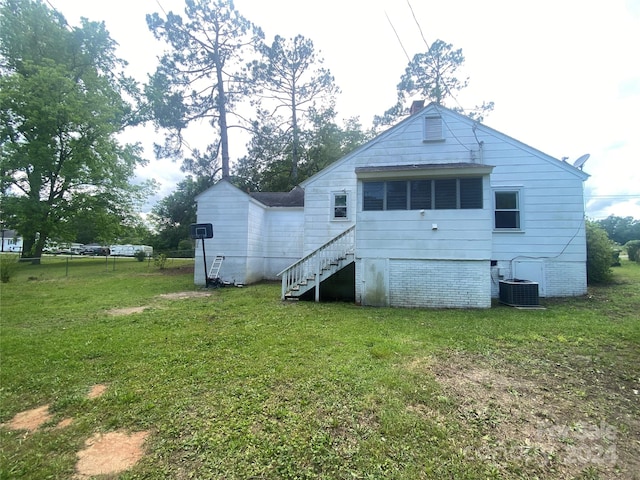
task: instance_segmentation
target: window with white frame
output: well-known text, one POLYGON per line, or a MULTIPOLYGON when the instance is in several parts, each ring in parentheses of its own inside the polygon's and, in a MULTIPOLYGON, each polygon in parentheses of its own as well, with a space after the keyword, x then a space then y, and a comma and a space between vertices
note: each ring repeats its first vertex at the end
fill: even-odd
POLYGON ((494 213, 495 223, 494 225, 496 230, 521 230, 521 193, 519 189, 494 190, 494 201, 495 209, 494 213))
POLYGON ((335 192, 332 196, 332 220, 348 220, 348 194, 345 192, 335 192))

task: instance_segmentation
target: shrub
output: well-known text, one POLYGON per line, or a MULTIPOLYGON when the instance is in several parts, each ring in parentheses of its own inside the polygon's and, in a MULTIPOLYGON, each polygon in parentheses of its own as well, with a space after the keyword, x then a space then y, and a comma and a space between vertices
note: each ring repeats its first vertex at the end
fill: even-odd
POLYGON ((194 248, 192 240, 181 240, 178 244, 178 250, 176 253, 176 257, 183 258, 194 258, 194 248))
POLYGON ((143 262, 146 258, 146 253, 142 250, 137 250, 134 255, 134 256, 139 262, 143 262))
POLYGON ((193 244, 192 240, 188 240, 184 239, 186 240, 181 240, 178 244, 178 250, 193 250, 193 244))
POLYGON ((626 250, 627 248, 628 257, 630 261, 634 261, 640 263, 640 240, 631 240, 625 244, 626 250))
POLYGON ((159 254, 154 258, 154 262, 155 266, 162 270, 165 269, 167 259, 167 255, 163 254, 159 254))
POLYGON ((604 283, 610 281, 612 276, 611 266, 613 255, 612 253, 613 249, 610 241, 605 231, 594 222, 586 221, 586 228, 587 256, 587 280, 589 284, 596 283, 604 283))
POLYGON ((18 266, 18 255, 0 255, 0 281, 7 284, 15 272, 18 266))
POLYGON ((621 250, 617 248, 613 249, 612 250, 612 257, 611 266, 621 266, 620 257, 621 250))

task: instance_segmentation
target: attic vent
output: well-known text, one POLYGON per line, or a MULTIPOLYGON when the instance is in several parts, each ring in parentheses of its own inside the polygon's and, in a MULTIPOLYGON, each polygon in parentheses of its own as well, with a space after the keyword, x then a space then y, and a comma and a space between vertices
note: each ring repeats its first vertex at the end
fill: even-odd
POLYGON ((429 116, 425 118, 425 136, 424 141, 428 142, 431 141, 443 141, 443 135, 442 118, 439 116, 429 116))

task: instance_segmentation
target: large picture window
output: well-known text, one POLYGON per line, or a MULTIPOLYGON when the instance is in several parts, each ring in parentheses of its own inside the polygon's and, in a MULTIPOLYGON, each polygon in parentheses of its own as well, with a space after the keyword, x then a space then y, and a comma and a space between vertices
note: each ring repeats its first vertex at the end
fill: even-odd
POLYGON ((461 209, 483 209, 483 190, 481 177, 464 178, 427 179, 411 180, 398 180, 363 182, 363 210, 367 211, 386 210, 461 209))
POLYGON ((520 206, 520 192, 517 190, 506 190, 502 191, 495 191, 495 229, 521 229, 520 206))

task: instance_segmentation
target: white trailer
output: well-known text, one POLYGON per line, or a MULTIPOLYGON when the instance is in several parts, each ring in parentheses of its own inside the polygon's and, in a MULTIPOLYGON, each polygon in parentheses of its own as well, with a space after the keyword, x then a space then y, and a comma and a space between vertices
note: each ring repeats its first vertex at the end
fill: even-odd
POLYGON ((124 245, 112 245, 109 247, 111 256, 124 256, 133 257, 139 251, 143 251, 147 257, 151 257, 153 254, 153 247, 145 245, 135 245, 128 244, 124 245))

